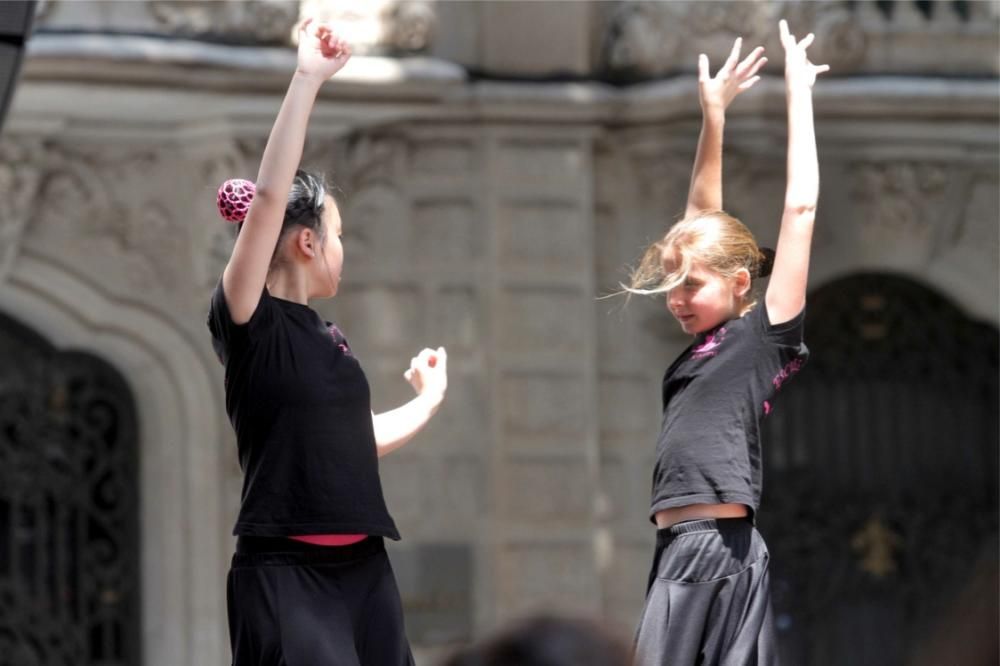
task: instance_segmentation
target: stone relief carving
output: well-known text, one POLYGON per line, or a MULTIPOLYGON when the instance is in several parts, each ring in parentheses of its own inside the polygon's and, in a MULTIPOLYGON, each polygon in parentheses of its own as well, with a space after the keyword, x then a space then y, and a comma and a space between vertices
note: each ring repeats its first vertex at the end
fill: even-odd
POLYGON ((873 214, 864 222, 865 226, 884 229, 889 232, 918 233, 930 225, 932 220, 923 212, 927 206, 927 199, 942 192, 948 181, 947 171, 942 165, 907 162, 891 163, 865 163, 856 165, 857 181, 856 193, 865 201, 874 202, 873 214))
POLYGON ((63 146, 49 146, 38 199, 38 235, 33 237, 41 251, 58 253, 63 260, 76 243, 95 244, 110 252, 100 268, 112 271, 113 279, 125 280, 129 286, 144 289, 156 287, 173 288, 179 283, 185 269, 177 261, 187 240, 186 229, 181 225, 174 224, 172 211, 176 209, 176 192, 163 184, 157 176, 162 164, 161 158, 153 151, 104 149, 99 151, 63 146))
POLYGON ((40 140, 7 140, 0 144, 0 284, 4 280, 18 254, 22 238, 35 204, 41 173, 41 163, 43 152, 40 140))
POLYGON ((771 53, 781 53, 775 27, 779 18, 787 18, 797 34, 817 33, 814 61, 828 63, 840 73, 853 68, 863 62, 867 46, 867 37, 855 13, 845 6, 832 3, 760 3, 702 2, 696 3, 622 2, 615 5, 606 18, 603 60, 608 71, 630 77, 658 76, 677 70, 694 70, 698 52, 717 53, 713 67, 719 65, 735 37, 742 36, 747 47, 763 44, 771 53))
POLYGON ((350 43, 355 53, 363 54, 389 51, 399 53, 414 53, 428 51, 431 45, 437 22, 432 2, 424 0, 367 0, 363 3, 349 0, 303 0, 301 14, 308 15, 336 24, 350 43))
POLYGON ((952 234, 959 215, 948 213, 943 206, 946 202, 947 191, 954 177, 943 164, 910 162, 868 163, 854 164, 853 170, 856 175, 855 191, 864 212, 859 216, 858 229, 860 247, 878 254, 884 253, 884 248, 891 248, 890 254, 910 260, 926 260, 942 250, 940 246, 942 239, 952 234))
POLYGON ((151 0, 148 4, 148 10, 159 26, 172 35, 240 42, 279 44, 290 44, 293 28, 299 17, 299 2, 295 0, 202 0, 179 2, 172 0, 151 0))
POLYGON ((357 189, 376 183, 398 183, 405 172, 405 159, 408 149, 407 142, 402 136, 391 134, 360 134, 354 136, 349 142, 347 150, 347 164, 351 177, 351 186, 357 189))
POLYGON ((387 31, 387 42, 394 51, 406 53, 426 52, 431 46, 436 25, 436 16, 429 3, 410 0, 396 3, 391 7, 386 21, 387 31))

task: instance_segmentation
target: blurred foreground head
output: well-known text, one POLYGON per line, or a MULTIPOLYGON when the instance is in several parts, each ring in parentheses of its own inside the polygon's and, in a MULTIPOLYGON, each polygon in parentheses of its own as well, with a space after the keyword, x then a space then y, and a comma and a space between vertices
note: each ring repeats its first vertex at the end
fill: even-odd
POLYGON ((590 620, 549 616, 539 616, 519 621, 478 643, 456 653, 444 662, 443 666, 628 666, 631 662, 631 652, 627 644, 619 637, 609 632, 596 622, 590 620))

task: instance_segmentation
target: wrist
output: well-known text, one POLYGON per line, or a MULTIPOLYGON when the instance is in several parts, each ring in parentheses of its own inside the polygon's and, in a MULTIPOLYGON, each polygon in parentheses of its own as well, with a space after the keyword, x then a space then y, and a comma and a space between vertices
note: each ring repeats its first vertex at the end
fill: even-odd
POLYGON ((430 411, 431 414, 435 413, 443 401, 445 392, 426 389, 419 394, 415 400, 419 401, 420 404, 430 411))
POLYGON ((803 81, 791 80, 786 79, 786 91, 788 94, 805 95, 811 95, 813 87, 812 84, 803 81))
POLYGON ((320 75, 297 68, 293 75, 293 83, 314 88, 316 90, 318 90, 326 80, 325 78, 320 75))
POLYGON ((720 123, 724 122, 725 116, 726 105, 720 102, 702 102, 703 122, 708 123, 720 123))

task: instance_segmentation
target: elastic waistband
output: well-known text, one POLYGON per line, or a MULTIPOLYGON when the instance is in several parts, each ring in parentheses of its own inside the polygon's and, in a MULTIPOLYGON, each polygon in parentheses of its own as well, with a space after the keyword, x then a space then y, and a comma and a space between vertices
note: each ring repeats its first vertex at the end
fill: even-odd
POLYGON ((363 559, 385 551, 384 541, 382 537, 370 536, 362 541, 353 544, 341 546, 322 546, 280 537, 238 536, 232 567, 247 566, 275 565, 330 564, 344 563, 363 559))
POLYGON ((679 536, 685 534, 708 531, 725 532, 754 528, 750 516, 744 517, 707 519, 684 521, 667 528, 657 529, 657 546, 665 546, 679 536))

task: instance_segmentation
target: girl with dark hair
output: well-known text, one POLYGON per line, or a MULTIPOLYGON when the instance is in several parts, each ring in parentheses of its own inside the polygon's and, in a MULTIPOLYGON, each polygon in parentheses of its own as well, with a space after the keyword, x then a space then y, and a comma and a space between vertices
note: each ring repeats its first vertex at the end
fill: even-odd
POLYGON ((829 68, 810 63, 805 52, 814 36, 797 41, 780 21, 781 42, 784 46, 788 120, 787 188, 776 253, 763 252, 743 223, 722 211, 721 165, 724 110, 735 96, 757 81, 756 72, 763 64, 760 48, 738 64, 740 40, 716 77, 710 77, 705 55, 699 61, 699 87, 704 120, 685 217, 648 249, 626 288, 633 293, 666 295, 666 307, 694 341, 667 370, 662 384, 663 420, 656 453, 650 519, 658 527, 655 553, 636 641, 636 663, 643 665, 775 664, 777 657, 769 589, 767 547, 753 525, 761 494, 760 422, 771 411, 775 393, 801 368, 809 354, 802 337, 810 246, 818 195, 818 167, 812 108, 812 87, 818 74, 829 68), (770 273, 770 281, 762 300, 754 297, 755 284, 770 273))
POLYGON ((266 145, 256 182, 229 180, 219 189, 219 213, 241 226, 230 260, 213 295, 208 322, 216 351, 225 365, 226 408, 235 431, 244 480, 240 510, 234 531, 238 539, 228 579, 229 624, 234 664, 404 665, 413 663, 405 633, 400 597, 382 540, 400 538, 382 495, 377 458, 405 444, 437 411, 447 387, 445 349, 423 349, 404 374, 418 396, 400 408, 378 415, 372 414, 368 382, 343 333, 306 305, 311 298, 330 298, 338 292, 343 260, 340 213, 322 178, 298 169, 309 115, 321 85, 347 63, 351 50, 327 26, 306 21, 299 30, 298 65, 266 145))

